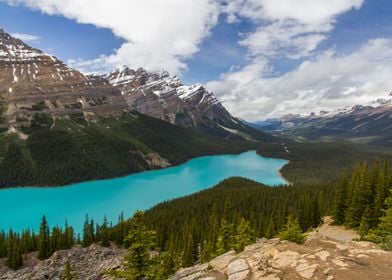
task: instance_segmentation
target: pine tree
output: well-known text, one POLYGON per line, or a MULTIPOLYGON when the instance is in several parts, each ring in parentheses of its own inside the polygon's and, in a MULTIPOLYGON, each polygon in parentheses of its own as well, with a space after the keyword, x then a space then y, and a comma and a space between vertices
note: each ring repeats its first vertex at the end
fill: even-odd
POLYGON ((279 238, 283 240, 286 240, 300 244, 304 243, 305 239, 304 235, 299 224, 298 219, 290 215, 287 220, 287 222, 284 228, 279 234, 279 238))
POLYGON ((102 226, 100 228, 101 245, 105 247, 108 247, 110 244, 109 240, 108 223, 107 218, 105 215, 102 226))
POLYGON ((126 242, 129 246, 127 254, 124 259, 124 264, 125 270, 121 271, 109 271, 108 274, 115 277, 132 280, 142 280, 153 279, 154 275, 156 272, 156 257, 153 257, 150 250, 156 247, 156 232, 148 230, 148 229, 144 222, 144 213, 140 211, 137 211, 129 222, 130 230, 126 238, 126 242))
POLYGON ((311 218, 311 226, 313 227, 317 227, 321 224, 322 220, 322 216, 320 212, 319 200, 316 196, 315 200, 314 198, 312 203, 311 218))
POLYGON ((272 216, 269 221, 269 222, 265 235, 266 238, 268 239, 272 238, 275 234, 276 233, 275 226, 272 216))
POLYGON ((73 266, 70 259, 68 259, 64 267, 64 269, 62 275, 60 279, 63 280, 77 280, 78 278, 76 273, 73 268, 73 266))
POLYGON ((7 256, 7 240, 6 235, 3 229, 0 233, 0 258, 3 258, 7 256))
POLYGON ((249 245, 254 242, 254 232, 250 225, 250 223, 243 218, 241 218, 241 219, 238 226, 236 231, 236 235, 234 237, 234 242, 235 240, 234 246, 234 250, 235 248, 236 252, 240 252, 244 250, 245 246, 249 245))
POLYGON ((49 227, 45 216, 43 216, 40 227, 38 238, 38 258, 42 260, 49 258, 52 252, 51 249, 50 234, 49 227))
POLYGON ((334 223, 338 224, 339 225, 343 224, 345 221, 346 212, 347 206, 347 198, 348 186, 349 182, 347 174, 344 174, 341 181, 337 187, 335 196, 333 214, 334 219, 334 223))
POLYGON ((158 267, 156 273, 155 280, 165 280, 169 278, 169 276, 173 275, 174 274, 176 269, 175 258, 174 254, 171 252, 165 252, 161 254, 160 254, 158 258, 158 267))
POLYGON ((196 260, 197 262, 198 256, 197 249, 197 245, 194 240, 192 233, 188 233, 187 236, 186 246, 185 246, 183 258, 183 266, 188 267, 193 265, 196 260))
POLYGON ((359 228, 358 229, 358 234, 359 234, 361 239, 364 239, 366 235, 367 235, 370 228, 371 217, 371 213, 370 206, 367 206, 367 207, 362 217, 359 228))
POLYGON ((94 243, 94 223, 92 219, 90 220, 87 214, 86 216, 83 229, 82 244, 83 247, 87 247, 94 243))
POLYGON ((18 235, 12 232, 12 229, 9 233, 8 237, 7 254, 7 258, 6 262, 8 267, 15 270, 19 268, 23 265, 22 252, 21 254, 20 244, 20 240, 18 235))
POLYGON ((210 260, 215 256, 217 241, 218 236, 219 224, 217 216, 216 205, 214 205, 209 219, 209 225, 206 238, 203 242, 201 250, 201 260, 202 262, 206 262, 210 260))
POLYGON ((64 249, 70 249, 75 243, 74 234, 74 230, 70 225, 69 227, 67 220, 65 223, 63 238, 63 242, 62 247, 64 249))
POLYGON ((346 217, 345 221, 348 226, 353 227, 358 227, 360 223, 365 210, 368 204, 372 201, 371 192, 371 188, 369 172, 367 163, 365 162, 360 169, 359 178, 356 185, 352 186, 353 190, 352 199, 350 204, 346 212, 346 217))
MULTIPOLYGON (((392 250, 392 196, 391 196, 386 199, 385 205, 386 203, 386 208, 387 209, 383 210, 384 214, 383 217, 380 218, 380 222, 378 226, 374 230, 370 231, 368 237, 367 235, 367 239, 381 244, 384 248, 388 250, 392 250)), ((392 194, 392 189, 391 192, 392 194)))
POLYGON ((233 249, 234 237, 234 224, 227 222, 224 218, 221 222, 220 228, 218 236, 216 248, 217 248, 217 255, 219 255, 225 253, 230 250, 233 249))

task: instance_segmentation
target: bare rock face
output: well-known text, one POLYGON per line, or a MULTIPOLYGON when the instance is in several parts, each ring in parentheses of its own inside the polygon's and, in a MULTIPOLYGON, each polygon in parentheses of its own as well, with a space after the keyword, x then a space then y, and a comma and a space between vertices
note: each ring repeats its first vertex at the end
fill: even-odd
POLYGON ((104 271, 114 269, 121 267, 123 257, 126 251, 115 247, 107 248, 96 245, 91 245, 89 248, 83 248, 76 246, 70 250, 65 250, 56 252, 48 259, 44 261, 37 261, 35 254, 30 254, 28 261, 23 268, 16 271, 12 271, 4 266, 0 266, 0 280, 40 280, 44 279, 57 280, 61 278, 67 260, 70 260, 77 275, 78 279, 89 280, 112 279, 104 275, 104 271))
POLYGON ((223 279, 238 280, 276 280, 323 279, 332 280, 336 279, 355 280, 390 280, 392 273, 392 253, 379 249, 374 243, 353 241, 356 236, 354 232, 329 224, 330 220, 326 219, 327 223, 309 234, 306 243, 302 245, 276 239, 267 240, 263 239, 252 245, 246 247, 244 251, 238 254, 232 251, 216 258, 208 263, 182 270, 187 271, 186 275, 177 272, 170 280, 191 280, 202 279, 217 280, 223 279))
POLYGON ((171 76, 168 72, 156 73, 151 73, 141 68, 136 70, 123 66, 121 69, 114 71, 109 74, 100 76, 92 76, 91 79, 105 79, 113 86, 120 89, 129 106, 134 110, 144 114, 170 122, 170 123, 220 136, 236 135, 240 135, 241 129, 244 125, 230 114, 217 99, 212 92, 209 91, 199 84, 195 84, 190 86, 183 85, 178 76, 171 76))
POLYGON ((109 85, 106 81, 96 79, 92 80, 61 62, 55 57, 33 48, 19 40, 0 30, 0 112, 2 116, 0 124, 3 128, 29 126, 36 116, 42 114, 52 117, 63 117, 81 113, 86 119, 93 120, 101 116, 117 116, 128 110, 126 103, 119 91, 109 85))

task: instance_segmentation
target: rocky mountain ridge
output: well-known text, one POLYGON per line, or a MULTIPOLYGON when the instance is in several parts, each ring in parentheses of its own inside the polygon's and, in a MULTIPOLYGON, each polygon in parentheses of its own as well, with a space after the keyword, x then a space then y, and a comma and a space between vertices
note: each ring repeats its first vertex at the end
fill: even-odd
POLYGON ((384 145, 392 145, 392 104, 389 102, 383 102, 375 106, 366 106, 358 105, 351 108, 347 108, 333 112, 320 112, 318 115, 313 113, 305 116, 297 115, 288 115, 278 119, 271 119, 254 125, 254 127, 267 131, 277 133, 281 133, 285 135, 292 135, 309 140, 316 140, 325 138, 342 139, 349 139, 362 142, 384 145))
POLYGON ((118 90, 112 87, 108 83, 92 80, 81 73, 71 68, 53 56, 31 47, 19 40, 0 30, 0 110, 3 120, 1 124, 4 129, 19 128, 23 126, 30 126, 38 116, 46 115, 53 118, 58 117, 69 117, 76 114, 82 114, 87 120, 94 120, 101 116, 119 116, 125 111, 129 111, 122 96, 118 90))
POLYGON ((157 73, 152 73, 148 72, 142 68, 135 70, 129 69, 126 65, 121 68, 105 75, 92 75, 91 78, 107 80, 112 86, 119 89, 127 102, 131 109, 147 115, 167 121, 174 124, 215 135, 223 137, 228 137, 239 136, 245 138, 251 138, 247 133, 248 127, 230 114, 213 94, 200 84, 196 84, 188 86, 184 85, 178 77, 171 75, 167 72, 157 73))

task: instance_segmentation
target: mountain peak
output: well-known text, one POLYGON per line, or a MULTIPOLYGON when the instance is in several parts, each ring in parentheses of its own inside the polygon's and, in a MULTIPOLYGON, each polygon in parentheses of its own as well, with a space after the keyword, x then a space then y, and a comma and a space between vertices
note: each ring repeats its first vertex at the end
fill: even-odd
POLYGON ((118 115, 128 108, 120 93, 104 81, 89 80, 85 75, 73 69, 56 58, 26 44, 21 40, 13 37, 2 30, 0 34, 0 76, 0 107, 2 116, 7 122, 1 126, 6 126, 10 129, 16 127, 24 127, 29 126, 35 121, 37 114, 44 114, 50 117, 63 117, 72 114, 81 114, 93 119, 97 115, 118 115))

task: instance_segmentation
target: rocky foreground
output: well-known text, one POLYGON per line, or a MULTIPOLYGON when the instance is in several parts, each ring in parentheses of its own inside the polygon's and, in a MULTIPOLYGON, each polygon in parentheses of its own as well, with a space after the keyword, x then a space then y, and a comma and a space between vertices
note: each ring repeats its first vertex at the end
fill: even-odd
POLYGON ((56 252, 48 259, 44 261, 38 261, 35 254, 30 254, 25 262, 26 263, 24 267, 16 271, 11 270, 4 266, 4 262, 1 262, 0 267, 0 280, 41 280, 48 279, 53 280, 61 278, 65 265, 68 259, 72 262, 75 271, 80 280, 111 279, 105 276, 101 273, 106 270, 115 269, 120 267, 125 250, 114 247, 108 248, 102 247, 94 244, 87 248, 76 246, 70 250, 64 250, 56 252))
MULTIPOLYGON (((218 257, 208 263, 197 265, 193 267, 179 270, 170 280, 249 280, 253 279, 276 280, 316 279, 337 280, 363 280, 367 279, 378 280, 392 280, 392 252, 383 251, 373 243, 352 241, 358 237, 355 232, 339 227, 330 225, 327 218, 326 223, 316 230, 310 233, 305 244, 299 245, 277 239, 262 239, 249 246, 242 252, 238 254, 232 251, 218 257)), ((56 252, 50 259, 43 261, 37 261, 34 254, 29 255, 25 267, 17 271, 13 271, 0 264, 0 280, 25 280, 60 279, 67 258, 71 260, 80 279, 109 279, 101 274, 103 270, 119 268, 125 251, 114 247, 110 248, 104 248, 94 244, 88 248, 82 248, 77 246, 70 250, 56 252)))
POLYGON ((208 263, 180 270, 170 280, 219 280, 223 279, 234 280, 249 280, 253 279, 266 280, 294 280, 298 279, 357 280, 392 280, 392 252, 383 251, 373 243, 352 241, 358 237, 355 232, 339 227, 329 225, 328 218, 325 224, 308 235, 308 239, 304 245, 299 245, 277 239, 262 239, 247 248, 242 252, 238 254, 232 251, 218 257, 208 263))

